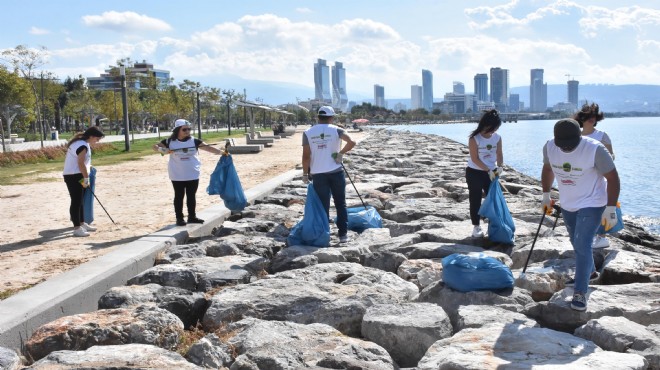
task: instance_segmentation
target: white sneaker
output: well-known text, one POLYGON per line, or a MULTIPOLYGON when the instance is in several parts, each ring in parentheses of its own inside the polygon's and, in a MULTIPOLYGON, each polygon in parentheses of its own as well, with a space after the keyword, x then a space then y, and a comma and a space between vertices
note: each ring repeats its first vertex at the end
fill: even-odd
POLYGON ((73 232, 73 236, 76 237, 87 237, 91 235, 83 228, 81 227, 77 228, 74 228, 73 232))
POLYGON ((88 232, 92 231, 92 232, 97 230, 97 228, 88 224, 83 222, 81 225, 81 228, 88 232))
POLYGON ((476 225, 478 226, 474 226, 472 233, 472 238, 483 238, 484 236, 484 234, 480 226, 476 225))
POLYGON ((339 242, 343 244, 346 243, 348 243, 349 239, 348 235, 344 235, 339 237, 339 242))
POLYGON ((593 249, 598 249, 605 248, 609 246, 609 241, 605 236, 597 235, 594 239, 592 246, 593 249))

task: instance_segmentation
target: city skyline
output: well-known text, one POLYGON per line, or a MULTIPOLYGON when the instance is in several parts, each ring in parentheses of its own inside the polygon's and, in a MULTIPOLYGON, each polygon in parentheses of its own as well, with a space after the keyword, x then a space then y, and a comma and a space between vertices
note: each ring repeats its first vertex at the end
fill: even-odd
POLYGON ((529 71, 534 68, 544 68, 544 84, 566 84, 568 75, 579 77, 580 84, 644 84, 660 80, 660 64, 656 61, 660 46, 660 13, 657 0, 637 0, 624 6, 613 0, 555 1, 515 0, 495 1, 475 0, 435 3, 419 0, 403 3, 387 0, 381 6, 337 0, 332 7, 351 9, 332 17, 327 17, 327 6, 299 1, 275 2, 260 1, 232 4, 203 0, 192 3, 155 6, 151 3, 120 0, 109 3, 73 1, 71 6, 40 0, 4 3, 4 31, 0 36, 0 51, 20 45, 47 47, 47 62, 43 68, 61 78, 98 76, 119 59, 146 60, 159 69, 169 70, 176 83, 188 79, 209 86, 241 90, 247 85, 249 97, 289 84, 313 89, 310 67, 317 58, 345 63, 350 96, 370 96, 374 83, 386 86, 390 97, 407 97, 412 84, 420 84, 419 69, 428 69, 434 76, 434 97, 452 91, 453 80, 470 86, 475 74, 488 72, 493 64, 510 71, 509 86, 529 86, 529 71))

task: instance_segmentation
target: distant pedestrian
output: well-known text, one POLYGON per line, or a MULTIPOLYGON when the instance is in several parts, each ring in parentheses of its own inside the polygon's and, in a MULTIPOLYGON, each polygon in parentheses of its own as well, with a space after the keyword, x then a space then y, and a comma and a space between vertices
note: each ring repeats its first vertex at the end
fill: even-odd
POLYGON ((222 154, 222 151, 207 144, 202 141, 191 136, 191 126, 190 122, 184 119, 176 119, 175 126, 170 137, 153 146, 153 149, 164 154, 170 154, 168 166, 168 173, 174 189, 174 198, 173 202, 175 211, 176 223, 179 226, 184 226, 188 223, 197 223, 201 224, 205 221, 196 217, 196 192, 198 188, 199 182, 201 163, 199 156, 199 148, 215 154, 222 154), (187 223, 184 218, 183 209, 183 201, 185 195, 188 214, 187 223))
POLYGON ((579 311, 585 311, 587 306, 587 295, 590 276, 594 268, 592 249, 593 240, 599 225, 603 224, 606 231, 617 225, 616 205, 620 189, 619 177, 612 159, 604 145, 597 141, 582 135, 578 122, 572 119, 564 119, 557 122, 554 127, 554 139, 548 141, 543 148, 543 166, 541 179, 543 192, 542 205, 543 212, 550 212, 552 208, 550 190, 556 176, 559 192, 561 211, 575 253, 576 263, 575 275, 573 280, 574 292, 570 308, 579 311))
MULTIPOLYGON (((615 158, 611 139, 606 133, 595 128, 598 122, 604 119, 604 114, 599 111, 599 105, 595 103, 590 104, 586 103, 582 107, 580 111, 574 115, 574 118, 579 124, 582 129, 582 135, 596 140, 602 143, 606 147, 613 159, 615 158)), ((604 234, 595 236, 593 244, 593 248, 597 249, 601 248, 605 248, 609 246, 609 241, 604 234)))
POLYGON ((482 238, 484 234, 480 226, 480 219, 479 212, 483 195, 487 193, 492 180, 493 180, 502 173, 503 160, 502 139, 496 132, 500 127, 502 122, 496 109, 492 109, 484 113, 480 119, 477 127, 469 136, 468 146, 469 150, 469 157, 466 169, 466 178, 469 194, 469 198, 470 216, 473 227, 472 238, 482 238))
POLYGON ((332 107, 322 106, 318 112, 318 123, 304 132, 303 137, 303 155, 302 159, 303 171, 303 183, 309 183, 311 174, 314 189, 320 198, 329 220, 330 197, 332 196, 337 213, 337 226, 340 243, 348 243, 348 219, 345 195, 346 182, 342 163, 344 154, 350 151, 356 144, 344 130, 332 124, 334 119, 335 113, 332 107), (346 142, 342 149, 342 141, 346 142))
POLYGON ((97 228, 90 225, 84 222, 84 214, 83 199, 84 189, 90 186, 89 176, 91 169, 91 145, 97 143, 105 136, 101 130, 96 126, 92 126, 82 133, 77 133, 73 137, 67 144, 67 150, 64 163, 63 176, 71 199, 69 211, 70 218, 74 226, 73 236, 78 237, 88 237, 90 231, 96 231, 97 228))

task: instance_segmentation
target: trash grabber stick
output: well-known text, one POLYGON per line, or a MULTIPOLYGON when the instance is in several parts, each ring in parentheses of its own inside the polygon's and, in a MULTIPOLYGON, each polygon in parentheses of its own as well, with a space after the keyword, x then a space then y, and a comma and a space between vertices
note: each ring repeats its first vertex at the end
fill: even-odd
POLYGON ((553 207, 555 211, 555 219, 552 230, 554 231, 555 228, 557 224, 559 218, 561 214, 561 208, 557 205, 553 205, 553 207))
POLYGON ((366 211, 367 207, 367 206, 363 200, 357 189, 348 172, 344 166, 342 162, 341 165, 346 174, 354 188, 365 209, 366 211))
POLYGON ((540 229, 542 225, 546 215, 546 211, 545 213, 544 211, 536 233, 531 247, 529 253, 522 271, 521 276, 525 273, 527 267, 534 247, 540 231, 540 229))
POLYGON ((91 189, 87 188, 85 189, 87 189, 91 192, 95 199, 98 201, 99 205, 101 205, 102 208, 115 226, 116 224, 103 205, 95 194, 91 189))

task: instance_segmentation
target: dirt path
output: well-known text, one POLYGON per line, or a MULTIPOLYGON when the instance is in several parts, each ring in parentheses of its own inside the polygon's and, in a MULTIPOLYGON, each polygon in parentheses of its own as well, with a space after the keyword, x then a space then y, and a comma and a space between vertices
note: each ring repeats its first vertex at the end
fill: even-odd
MULTIPOLYGON (((26 185, 0 186, 0 217, 4 220, 0 224, 0 292, 10 289, 21 289, 40 282, 114 249, 119 245, 132 241, 174 223, 174 213, 172 204, 173 190, 167 175, 167 158, 154 154, 135 161, 114 165, 98 167, 96 194, 117 224, 113 225, 97 202, 94 207, 96 232, 87 238, 72 238, 72 226, 68 218, 69 196, 60 171, 36 176, 26 185)), ((235 155, 234 160, 243 188, 248 189, 264 181, 294 168, 301 163, 302 147, 301 133, 296 133, 293 137, 279 140, 271 147, 258 154, 235 155)), ((211 205, 222 201, 218 197, 205 194, 209 178, 219 157, 203 150, 200 155, 202 162, 202 174, 197 195, 197 209, 201 211, 211 205)), ((364 137, 365 133, 350 133, 351 137, 357 141, 364 137)), ((239 139, 236 144, 244 144, 245 139, 239 139)))

